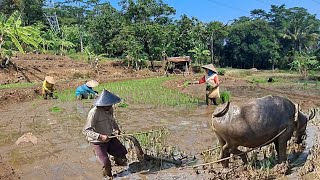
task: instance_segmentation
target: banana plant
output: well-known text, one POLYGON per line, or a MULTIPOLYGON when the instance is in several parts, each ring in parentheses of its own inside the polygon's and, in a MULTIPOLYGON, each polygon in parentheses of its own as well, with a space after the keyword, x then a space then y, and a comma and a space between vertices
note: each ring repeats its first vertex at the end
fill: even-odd
POLYGON ((210 51, 203 48, 199 46, 200 47, 195 47, 187 52, 195 54, 193 55, 196 61, 196 64, 202 64, 207 62, 205 61, 209 58, 210 54, 210 51))
POLYGON ((18 51, 22 53, 25 53, 24 48, 22 47, 27 46, 31 47, 34 49, 40 49, 42 48, 38 45, 42 42, 42 39, 40 35, 40 30, 32 26, 21 26, 22 22, 21 17, 17 11, 15 11, 9 18, 5 18, 4 14, 0 14, 0 34, 1 38, 0 45, 0 53, 1 57, 6 56, 12 57, 13 53, 13 52, 18 51))

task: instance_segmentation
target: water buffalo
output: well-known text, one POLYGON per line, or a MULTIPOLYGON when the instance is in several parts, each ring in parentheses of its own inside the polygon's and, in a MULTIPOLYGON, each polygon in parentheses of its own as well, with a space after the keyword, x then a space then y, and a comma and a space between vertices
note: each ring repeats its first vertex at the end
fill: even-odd
MULTIPOLYGON (((258 147, 266 143, 283 131, 285 131, 272 141, 275 145, 279 161, 285 161, 287 157, 286 154, 287 142, 292 136, 295 131, 296 143, 302 143, 302 137, 305 133, 307 122, 315 116, 315 110, 311 113, 309 117, 300 112, 293 102, 286 98, 278 96, 265 96, 267 97, 258 98, 250 101, 246 104, 239 107, 235 105, 228 103, 225 107, 216 109, 212 116, 212 126, 219 141, 221 147, 220 158, 225 158, 230 156, 230 154, 238 154, 243 153, 236 147, 241 146, 252 148, 258 147)), ((240 155, 243 162, 247 164, 247 158, 245 154, 240 155)), ((223 167, 228 167, 229 160, 226 160, 221 162, 223 167)))

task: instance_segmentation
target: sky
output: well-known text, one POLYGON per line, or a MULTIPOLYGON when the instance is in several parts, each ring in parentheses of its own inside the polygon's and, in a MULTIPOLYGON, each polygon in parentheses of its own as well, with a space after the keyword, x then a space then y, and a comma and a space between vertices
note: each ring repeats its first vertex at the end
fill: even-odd
MULTIPOLYGON (((262 9, 269 13, 270 5, 280 5, 285 4, 287 8, 296 7, 302 7, 308 10, 309 14, 318 14, 316 18, 320 19, 320 0, 165 0, 163 1, 176 9, 176 14, 174 18, 179 19, 181 15, 185 14, 190 17, 196 17, 202 21, 207 22, 214 21, 218 21, 226 23, 230 20, 236 19, 242 16, 249 16, 251 10, 256 9, 262 9)), ((118 8, 118 2, 121 0, 108 0, 114 7, 118 8)))

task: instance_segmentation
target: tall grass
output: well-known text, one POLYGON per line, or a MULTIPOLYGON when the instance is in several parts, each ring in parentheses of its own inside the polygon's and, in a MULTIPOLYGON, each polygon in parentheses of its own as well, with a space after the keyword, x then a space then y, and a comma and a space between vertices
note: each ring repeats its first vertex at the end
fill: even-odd
MULTIPOLYGON (((175 90, 173 90, 163 87, 162 84, 166 81, 172 79, 172 77, 158 77, 154 78, 135 80, 129 80, 109 83, 105 83, 100 85, 95 89, 101 92, 104 88, 120 97, 126 102, 131 103, 142 104, 165 105, 171 106, 184 105, 189 105, 191 106, 197 104, 200 100, 186 95, 175 90)), ((75 100, 75 89, 70 89, 62 92, 57 95, 61 101, 70 101, 75 100)))

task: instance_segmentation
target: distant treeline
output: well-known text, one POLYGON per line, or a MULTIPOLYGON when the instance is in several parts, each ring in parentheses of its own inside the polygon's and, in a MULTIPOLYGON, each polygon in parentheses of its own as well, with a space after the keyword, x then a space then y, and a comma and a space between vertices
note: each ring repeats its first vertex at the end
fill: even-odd
MULTIPOLYGON (((301 7, 287 8, 283 5, 279 6, 272 5, 269 12, 259 9, 252 10, 250 17, 242 17, 230 21, 226 24, 218 21, 214 21, 207 23, 201 21, 195 17, 189 17, 183 14, 179 19, 173 20, 176 10, 161 0, 121 0, 119 3, 120 11, 107 2, 98 0, 67 0, 63 2, 56 3, 53 8, 46 4, 44 0, 3 0, 0 6, 0 19, 1 23, 0 30, 3 39, 0 45, 5 50, 21 50, 12 36, 5 33, 5 26, 17 26, 17 19, 21 20, 19 27, 27 27, 34 30, 28 35, 29 31, 24 31, 27 36, 21 37, 19 33, 14 36, 20 44, 24 51, 32 51, 38 49, 64 54, 83 52, 87 54, 89 58, 102 54, 108 57, 119 58, 128 58, 133 61, 162 60, 171 56, 180 56, 191 55, 194 64, 203 64, 212 62, 218 66, 228 67, 266 69, 277 68, 286 69, 293 68, 303 73, 309 69, 319 69, 320 63, 320 20, 301 7), (51 29, 45 15, 57 15, 60 29, 59 33, 51 29), (15 20, 8 22, 9 17, 15 20), (33 42, 29 41, 34 38, 33 42)), ((3 49, 1 54, 6 54, 3 49)), ((138 63, 132 63, 133 67, 138 63)))

